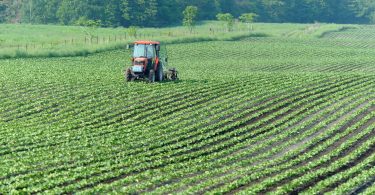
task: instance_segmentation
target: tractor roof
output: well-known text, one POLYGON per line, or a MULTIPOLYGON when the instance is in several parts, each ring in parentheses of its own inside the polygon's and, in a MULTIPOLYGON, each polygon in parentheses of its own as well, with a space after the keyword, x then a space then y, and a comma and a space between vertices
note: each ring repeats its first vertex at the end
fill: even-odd
POLYGON ((138 44, 146 44, 159 45, 160 43, 161 42, 151 41, 136 41, 133 43, 138 44))

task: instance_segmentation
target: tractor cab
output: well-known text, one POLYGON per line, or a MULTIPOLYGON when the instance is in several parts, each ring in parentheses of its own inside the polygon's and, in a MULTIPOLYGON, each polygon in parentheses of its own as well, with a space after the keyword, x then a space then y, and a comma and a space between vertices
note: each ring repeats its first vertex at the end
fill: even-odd
POLYGON ((162 63, 159 63, 159 58, 160 44, 159 42, 143 41, 139 41, 134 43, 134 46, 132 58, 132 70, 135 74, 139 74, 142 73, 148 75, 150 71, 150 70, 154 70, 156 72, 158 69, 163 67, 157 67, 162 63))
POLYGON ((133 54, 133 58, 143 58, 152 59, 158 57, 159 57, 160 45, 160 43, 156 42, 136 42, 134 46, 133 54))
POLYGON ((132 66, 125 71, 125 77, 126 81, 132 81, 136 79, 142 79, 147 78, 150 82, 159 81, 163 81, 164 79, 168 79, 168 75, 173 75, 173 80, 177 79, 177 71, 174 69, 169 69, 166 73, 164 70, 167 65, 167 61, 166 50, 161 52, 160 42, 150 41, 135 41, 134 44, 132 58, 132 66))

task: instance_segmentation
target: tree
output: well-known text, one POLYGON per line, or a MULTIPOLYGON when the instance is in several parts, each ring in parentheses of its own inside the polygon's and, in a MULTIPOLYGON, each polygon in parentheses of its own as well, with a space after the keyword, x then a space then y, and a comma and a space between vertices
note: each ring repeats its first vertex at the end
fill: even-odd
POLYGON ((46 8, 42 11, 44 11, 44 17, 42 23, 48 24, 55 23, 59 20, 58 19, 56 15, 56 13, 60 4, 60 0, 46 0, 45 3, 44 8, 46 8))
POLYGON ((183 12, 184 17, 183 21, 183 25, 187 27, 189 30, 191 34, 195 25, 195 20, 197 16, 198 10, 199 9, 195 6, 187 6, 185 10, 183 12))
POLYGON ((188 0, 190 1, 185 1, 184 6, 185 4, 184 8, 189 5, 192 5, 197 7, 199 11, 197 18, 201 20, 210 20, 215 19, 216 14, 219 12, 221 12, 219 0, 188 0))
POLYGON ((257 14, 253 13, 246 13, 242 14, 239 18, 241 22, 248 23, 253 23, 256 19, 258 16, 257 14))
POLYGON ((281 22, 285 21, 285 14, 290 12, 285 11, 288 7, 286 4, 285 0, 261 0, 260 2, 262 6, 263 12, 263 17, 262 17, 265 21, 274 22, 281 22))
POLYGON ((361 17, 365 18, 371 23, 375 23, 375 1, 371 0, 353 0, 353 8, 357 15, 357 17, 361 17))
POLYGON ((329 11, 331 14, 332 15, 323 22, 327 22, 344 23, 357 23, 361 22, 356 17, 356 13, 352 10, 352 6, 350 2, 353 0, 330 0, 328 5, 329 11))
POLYGON ((176 2, 176 0, 158 0, 158 8, 156 18, 159 20, 155 21, 155 25, 162 26, 164 26, 174 24, 178 24, 183 18, 181 13, 186 6, 181 5, 183 1, 179 3, 176 2))
POLYGON ((228 32, 232 31, 233 29, 234 23, 234 19, 233 15, 232 15, 229 13, 224 13, 226 14, 220 13, 218 14, 216 15, 218 16, 216 16, 218 20, 226 23, 227 28, 228 32))
POLYGON ((85 17, 81 17, 77 20, 76 20, 74 24, 80 26, 81 26, 82 30, 85 34, 86 35, 91 39, 96 36, 97 29, 101 26, 101 21, 99 20, 92 20, 88 19, 85 17))
POLYGON ((22 4, 24 3, 24 0, 0 0, 0 7, 4 8, 3 9, 3 11, 0 11, 0 22, 4 22, 19 23, 22 18, 21 17, 22 4))
POLYGON ((120 6, 120 8, 122 12, 122 16, 125 21, 125 26, 129 26, 133 25, 138 26, 150 26, 154 23, 158 5, 156 0, 122 0, 120 6))
MULTIPOLYGON (((375 23, 375 0, 190 0, 186 1, 182 0, 0 0, 0 22, 20 22, 49 24, 56 23, 70 25, 74 24, 80 17, 84 17, 90 20, 101 20, 103 26, 109 27, 124 26, 141 26, 155 27, 177 25, 183 20, 185 16, 183 12, 189 6, 195 6, 199 11, 195 16, 194 21, 215 19, 218 13, 231 13, 236 19, 245 13, 256 13, 260 16, 256 19, 263 22, 286 22, 309 23, 315 21, 341 23, 367 23, 371 22, 375 23)), ((222 21, 229 23, 228 29, 232 30, 234 22, 228 18, 222 21)), ((191 30, 190 21, 186 20, 189 30, 191 30)))
POLYGON ((102 20, 104 17, 104 1, 102 0, 62 0, 57 11, 56 15, 60 22, 60 23, 69 25, 74 24, 81 17, 85 17, 90 20, 102 20))
POLYGON ((106 0, 104 7, 104 15, 103 17, 104 25, 108 27, 113 27, 120 26, 121 24, 121 11, 119 5, 118 0, 106 0))
POLYGON ((5 22, 7 19, 8 14, 10 5, 9 6, 9 1, 5 1, 1 0, 0 3, 0 22, 5 22))
MULTIPOLYGON (((76 11, 78 6, 76 3, 77 0, 62 0, 62 1, 57 11, 57 16, 61 24, 71 24, 77 20, 81 16, 77 16, 77 12, 76 11)), ((81 12, 80 15, 82 16, 87 15, 83 12, 81 12)))
POLYGON ((242 14, 239 18, 240 21, 244 23, 247 23, 248 25, 249 31, 251 28, 251 30, 253 29, 252 26, 250 28, 250 24, 254 22, 258 16, 257 14, 253 13, 244 13, 246 14, 242 14))
POLYGON ((59 4, 60 0, 28 0, 27 3, 23 3, 22 6, 22 20, 23 22, 34 23, 40 23, 45 24, 52 23, 56 23, 57 19, 56 14, 59 4))

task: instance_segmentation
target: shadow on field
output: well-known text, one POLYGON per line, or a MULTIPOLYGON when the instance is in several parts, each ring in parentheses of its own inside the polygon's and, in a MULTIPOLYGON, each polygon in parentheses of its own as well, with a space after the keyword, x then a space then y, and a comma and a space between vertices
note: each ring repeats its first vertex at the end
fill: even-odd
POLYGON ((124 82, 126 85, 131 84, 138 84, 151 85, 164 84, 173 85, 188 84, 192 85, 203 84, 207 84, 212 83, 212 81, 203 79, 197 80, 199 79, 178 79, 180 80, 172 81, 166 81, 150 83, 148 80, 135 80, 131 82, 124 82))

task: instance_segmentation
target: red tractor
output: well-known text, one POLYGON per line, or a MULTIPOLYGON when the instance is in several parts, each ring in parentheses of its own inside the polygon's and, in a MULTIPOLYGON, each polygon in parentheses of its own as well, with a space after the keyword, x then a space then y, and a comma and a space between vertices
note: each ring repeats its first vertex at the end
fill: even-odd
POLYGON ((167 64, 168 60, 166 52, 166 49, 161 50, 160 42, 150 41, 135 41, 134 44, 132 59, 132 66, 125 70, 125 81, 129 82, 140 79, 146 79, 150 82, 169 80, 178 80, 178 74, 175 68, 167 69, 167 64))

